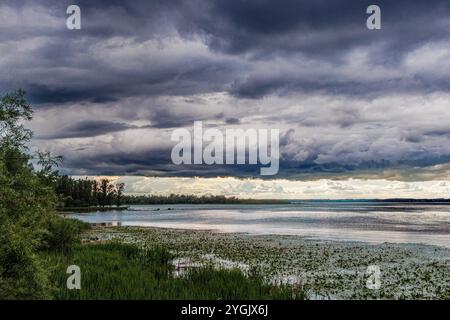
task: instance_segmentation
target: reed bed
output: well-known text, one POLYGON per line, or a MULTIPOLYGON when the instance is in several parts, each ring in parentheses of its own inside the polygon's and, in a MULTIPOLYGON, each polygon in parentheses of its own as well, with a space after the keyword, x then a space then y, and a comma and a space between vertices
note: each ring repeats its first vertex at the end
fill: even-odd
POLYGON ((45 265, 50 271, 53 288, 53 294, 56 299, 301 299, 305 298, 303 291, 287 286, 270 284, 257 274, 245 275, 240 269, 218 269, 207 266, 190 270, 180 278, 173 275, 172 254, 166 249, 160 246, 156 246, 144 249, 134 244, 126 244, 115 242, 110 243, 77 245, 70 252, 51 252, 43 253, 43 260, 45 265), (69 276, 66 272, 68 265, 78 265, 81 270, 81 290, 70 290, 66 288, 66 281, 69 276))

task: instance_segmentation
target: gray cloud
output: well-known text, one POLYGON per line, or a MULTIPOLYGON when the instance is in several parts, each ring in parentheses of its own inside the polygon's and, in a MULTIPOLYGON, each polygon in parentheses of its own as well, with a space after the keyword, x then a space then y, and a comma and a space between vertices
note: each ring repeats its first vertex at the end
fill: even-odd
POLYGON ((35 136, 36 138, 45 139, 57 139, 72 138, 93 137, 113 132, 121 131, 137 127, 131 126, 124 123, 120 123, 101 120, 91 120, 89 121, 84 121, 73 124, 67 127, 63 128, 59 134, 42 136, 35 136))
POLYGON ((31 126, 36 133, 35 146, 66 155, 66 171, 82 174, 131 174, 190 175, 255 175, 259 169, 248 166, 201 167, 172 165, 170 159, 170 129, 189 126, 196 120, 203 120, 207 126, 222 129, 229 126, 281 128, 281 175, 291 177, 357 174, 361 172, 382 172, 390 168, 424 168, 450 162, 448 114, 450 63, 450 3, 444 0, 422 1, 377 1, 382 10, 382 30, 370 31, 365 28, 367 1, 242 0, 142 1, 76 1, 82 10, 82 31, 70 31, 65 28, 65 8, 73 2, 50 0, 38 1, 7 1, 0 3, 0 92, 25 87, 37 109, 31 126))

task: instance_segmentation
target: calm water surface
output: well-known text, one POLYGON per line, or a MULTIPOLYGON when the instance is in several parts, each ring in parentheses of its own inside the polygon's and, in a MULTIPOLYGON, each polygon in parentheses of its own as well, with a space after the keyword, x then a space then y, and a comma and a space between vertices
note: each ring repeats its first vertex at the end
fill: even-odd
POLYGON ((205 230, 211 230, 219 232, 233 232, 255 234, 297 235, 312 239, 333 240, 361 241, 373 243, 391 242, 400 243, 415 243, 430 244, 450 247, 450 204, 403 203, 351 202, 336 202, 328 201, 320 202, 312 201, 294 204, 278 205, 158 205, 132 206, 126 211, 93 212, 89 213, 71 214, 71 216, 91 223, 109 222, 116 223, 126 226, 143 226, 205 230))

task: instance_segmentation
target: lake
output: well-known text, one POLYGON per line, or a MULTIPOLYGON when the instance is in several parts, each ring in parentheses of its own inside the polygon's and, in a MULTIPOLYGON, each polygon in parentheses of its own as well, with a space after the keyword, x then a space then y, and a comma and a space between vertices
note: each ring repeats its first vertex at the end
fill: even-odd
POLYGON ((396 243, 416 243, 436 245, 450 247, 450 204, 410 203, 396 203, 361 201, 303 201, 298 203, 278 205, 232 205, 228 204, 218 205, 156 205, 132 206, 126 211, 114 211, 78 213, 68 215, 90 223, 112 223, 127 226, 137 226, 205 230, 230 233, 297 235, 310 239, 348 241, 361 241, 371 243, 391 242, 396 243))

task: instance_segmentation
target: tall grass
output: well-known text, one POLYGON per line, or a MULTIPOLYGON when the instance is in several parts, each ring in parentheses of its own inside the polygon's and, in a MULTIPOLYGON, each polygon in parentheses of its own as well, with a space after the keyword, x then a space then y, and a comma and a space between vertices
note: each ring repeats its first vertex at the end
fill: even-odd
POLYGON ((79 245, 69 252, 42 252, 44 264, 50 269, 51 279, 53 283, 53 296, 57 299, 281 299, 304 298, 302 292, 293 292, 289 287, 272 286, 266 283, 258 276, 248 277, 238 270, 218 270, 210 268, 200 268, 194 269, 184 276, 177 278, 172 276, 171 254, 165 248, 153 248, 149 250, 143 250, 133 245, 114 243, 109 244, 79 245), (81 290, 67 290, 66 285, 67 276, 66 270, 69 265, 78 265, 81 270, 81 290))

